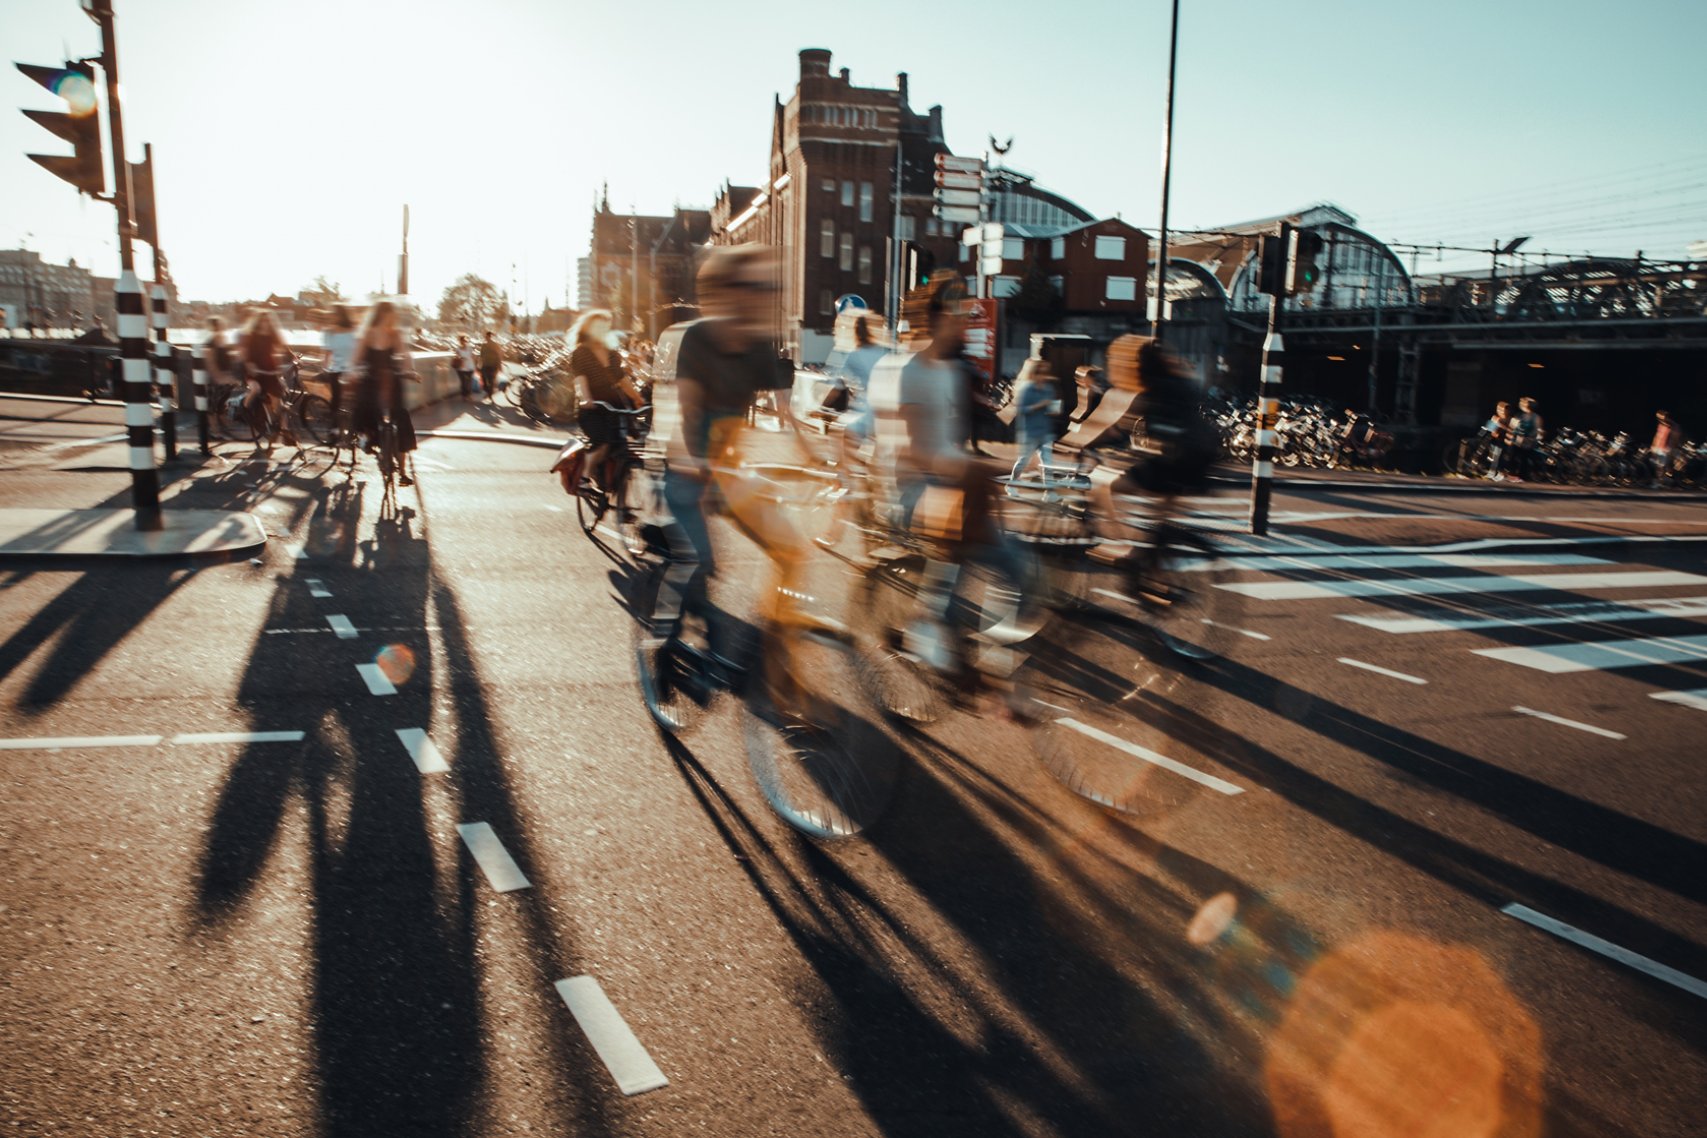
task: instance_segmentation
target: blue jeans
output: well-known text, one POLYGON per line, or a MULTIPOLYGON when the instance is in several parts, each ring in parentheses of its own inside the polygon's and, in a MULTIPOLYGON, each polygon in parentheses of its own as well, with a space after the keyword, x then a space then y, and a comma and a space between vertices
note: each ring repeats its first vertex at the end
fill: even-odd
POLYGON ((715 563, 703 500, 709 484, 667 468, 663 482, 663 496, 671 517, 664 533, 669 546, 670 564, 666 569, 652 617, 655 634, 673 636, 679 631, 680 619, 684 613, 696 613, 706 620, 708 647, 718 653, 722 638, 717 612, 710 602, 706 580, 715 573, 715 563))

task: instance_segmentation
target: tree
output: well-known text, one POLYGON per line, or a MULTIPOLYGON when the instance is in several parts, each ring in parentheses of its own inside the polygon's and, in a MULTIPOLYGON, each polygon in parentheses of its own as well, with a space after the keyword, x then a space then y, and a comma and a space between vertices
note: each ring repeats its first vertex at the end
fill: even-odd
POLYGON ((1009 311, 1014 315, 1035 325, 1042 330, 1049 330, 1060 320, 1064 310, 1064 299, 1051 280, 1043 264, 1034 258, 1028 265, 1019 290, 1008 302, 1009 311))
POLYGON ((328 307, 345 302, 348 298, 342 293, 340 283, 329 281, 325 275, 318 275, 312 284, 301 290, 299 297, 300 301, 315 307, 328 307))
POLYGON ((490 282, 471 272, 464 275, 444 291, 439 306, 438 319, 442 325, 466 327, 474 331, 490 325, 506 325, 509 319, 509 305, 506 297, 490 282))

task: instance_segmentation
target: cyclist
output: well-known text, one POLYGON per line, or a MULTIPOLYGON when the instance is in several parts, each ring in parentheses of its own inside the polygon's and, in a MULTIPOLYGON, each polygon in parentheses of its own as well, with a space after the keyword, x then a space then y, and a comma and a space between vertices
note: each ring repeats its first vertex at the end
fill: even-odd
POLYGON ((623 358, 610 347, 611 314, 606 310, 591 309, 580 315, 565 337, 571 350, 569 367, 579 404, 578 421, 593 447, 588 454, 586 468, 595 482, 612 497, 621 489, 615 485, 606 486, 609 462, 614 449, 624 445, 624 416, 608 408, 637 408, 641 402, 639 392, 625 371, 623 358))
POLYGON ((333 307, 333 328, 324 337, 324 354, 322 379, 329 386, 331 418, 335 431, 340 421, 340 411, 342 404, 342 377, 352 369, 356 340, 354 322, 347 306, 339 304, 333 307))
POLYGON ((761 618, 784 621, 807 543, 763 500, 753 480, 738 470, 748 409, 761 394, 786 389, 787 383, 769 336, 771 321, 769 294, 774 291, 774 267, 767 251, 756 245, 712 248, 698 273, 698 289, 704 317, 687 325, 676 351, 674 393, 677 404, 676 425, 665 440, 664 497, 673 521, 665 529, 670 560, 651 621, 659 646, 678 633, 683 614, 697 614, 705 620, 709 651, 732 674, 720 616, 708 598, 707 581, 717 570, 706 517, 707 495, 714 482, 733 518, 770 556, 778 578, 760 605, 761 618))
POLYGON ((410 368, 407 340, 400 327, 397 309, 392 302, 382 300, 374 303, 368 311, 356 341, 354 360, 361 371, 353 414, 353 427, 363 438, 363 449, 373 454, 378 441, 384 413, 387 409, 397 430, 399 456, 403 464, 398 484, 409 487, 414 481, 407 473, 412 467, 407 458, 417 447, 415 431, 403 398, 401 380, 419 381, 410 368))
POLYGON ((269 312, 257 309, 240 337, 238 355, 244 369, 248 392, 245 407, 252 424, 270 423, 266 441, 282 436, 285 445, 295 447, 299 445, 282 412, 284 396, 283 373, 291 354, 282 332, 269 312))
POLYGON ((1017 616, 1028 591, 1022 562, 994 524, 990 491, 1001 468, 979 461, 963 449, 970 409, 970 392, 960 360, 967 320, 968 297, 959 277, 943 273, 906 297, 904 310, 913 341, 907 351, 882 359, 873 371, 868 395, 875 414, 877 444, 876 467, 881 492, 888 497, 896 526, 944 546, 948 559, 929 558, 921 587, 926 617, 903 632, 903 648, 944 674, 958 669, 959 638, 950 621, 961 564, 980 559, 998 570, 1017 594, 1008 599, 1017 616))

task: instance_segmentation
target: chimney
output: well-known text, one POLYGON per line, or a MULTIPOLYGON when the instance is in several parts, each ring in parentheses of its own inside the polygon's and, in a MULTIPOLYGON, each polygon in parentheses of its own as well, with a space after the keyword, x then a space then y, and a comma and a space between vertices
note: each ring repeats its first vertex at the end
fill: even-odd
POLYGON ((845 67, 840 69, 839 73, 840 79, 844 85, 850 83, 850 69, 845 67))
POLYGON ((905 71, 897 74, 896 80, 900 106, 904 109, 908 108, 909 90, 908 75, 905 71))
POLYGON ((803 81, 808 78, 828 78, 832 54, 829 50, 810 48, 801 50, 799 54, 800 64, 800 77, 803 81))
POLYGON ((944 141, 942 116, 944 111, 941 105, 933 105, 928 112, 928 136, 930 140, 937 142, 944 141))

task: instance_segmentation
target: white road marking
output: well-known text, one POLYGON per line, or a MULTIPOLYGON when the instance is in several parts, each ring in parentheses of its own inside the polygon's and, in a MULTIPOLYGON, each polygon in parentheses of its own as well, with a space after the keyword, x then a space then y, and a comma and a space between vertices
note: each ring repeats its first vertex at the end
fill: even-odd
POLYGON ((1423 678, 1388 669, 1380 666, 1346 657, 1339 657, 1338 662, 1342 664, 1417 685, 1425 685, 1429 682, 1423 678))
POLYGON ((468 849, 494 889, 500 892, 507 892, 530 887, 530 883, 488 823, 458 824, 458 831, 468 849))
POLYGON ((1707 584, 1707 577, 1675 571, 1639 571, 1607 573, 1565 573, 1546 575, 1522 575, 1307 582, 1220 583, 1217 587, 1260 600, 1302 600, 1352 597, 1415 596, 1512 592, 1664 587, 1707 584))
POLYGON ((1610 561, 1578 554, 1442 554, 1438 555, 1371 553, 1362 555, 1336 550, 1317 556, 1305 550, 1291 556, 1274 555, 1245 557, 1217 562, 1193 562, 1181 566, 1186 572, 1228 567, 1241 570, 1264 571, 1298 569, 1337 570, 1367 568, 1394 570, 1428 569, 1443 566, 1472 569, 1514 567, 1606 565, 1610 561))
POLYGON ((550 512, 564 512, 564 508, 558 505, 551 504, 546 507, 550 512))
POLYGON ((396 695, 396 688, 378 665, 373 663, 356 664, 357 669, 372 695, 379 696, 396 695))
POLYGON ((1664 702, 1669 702, 1707 712, 1707 688, 1688 691, 1651 693, 1651 698, 1664 702))
POLYGON ((305 579, 311 595, 316 598, 330 598, 332 594, 319 579, 305 579))
POLYGON ((1243 793, 1244 788, 1180 763, 1158 753, 1070 717, 1061 717, 1055 722, 1130 755, 1148 762, 1229 796, 1243 793))
POLYGON ((296 560, 307 560, 310 556, 306 550, 301 547, 297 547, 294 551, 293 555, 296 560))
POLYGON ((336 633, 339 639, 355 639, 358 635, 358 631, 346 616, 339 614, 331 614, 326 617, 327 623, 332 631, 336 633))
POLYGON ((85 736, 0 739, 0 750, 48 750, 123 747, 151 747, 161 744, 163 736, 158 735, 134 735, 130 736, 85 736))
POLYGON ((1220 628, 1237 633, 1244 636, 1261 641, 1268 641, 1273 638, 1266 634, 1229 625, 1206 618, 1202 618, 1202 623, 1209 626, 1220 628))
POLYGON ((630 1096, 668 1086, 668 1081, 616 1009, 594 977, 585 975, 556 981, 555 988, 582 1030, 624 1094, 630 1096))
POLYGON ((223 732, 178 734, 169 740, 172 745, 299 742, 305 738, 305 731, 262 731, 258 732, 223 732))
POLYGON ((611 529, 607 525, 600 524, 595 527, 597 533, 602 534, 611 539, 619 542, 623 540, 622 535, 618 532, 611 529))
POLYGON ((1354 614, 1337 614, 1336 618, 1390 634, 1406 634, 1574 623, 1599 623, 1668 618, 1686 619, 1707 616, 1707 597, 1593 601, 1540 606, 1522 610, 1508 610, 1513 614, 1441 618, 1419 617, 1389 617, 1354 614))
POLYGON ((1120 592, 1098 587, 1093 587, 1092 592, 1097 594, 1122 603, 1131 604, 1138 604, 1139 602, 1134 599, 1120 592))
POLYGON ((1526 707, 1514 706, 1513 711, 1551 723, 1572 728, 1600 736, 1621 741, 1627 738, 1624 734, 1526 707))
POLYGON ((396 733, 421 774, 442 773, 450 769, 448 764, 425 730, 417 728, 397 728, 396 733))
POLYGON ((1511 903, 1501 908, 1501 912, 1564 939, 1702 998, 1707 998, 1707 982, 1667 966, 1517 903, 1511 903))
POLYGON ((1551 674, 1627 668, 1707 659, 1707 635, 1566 644, 1532 648, 1475 649, 1475 654, 1520 665, 1551 674))

